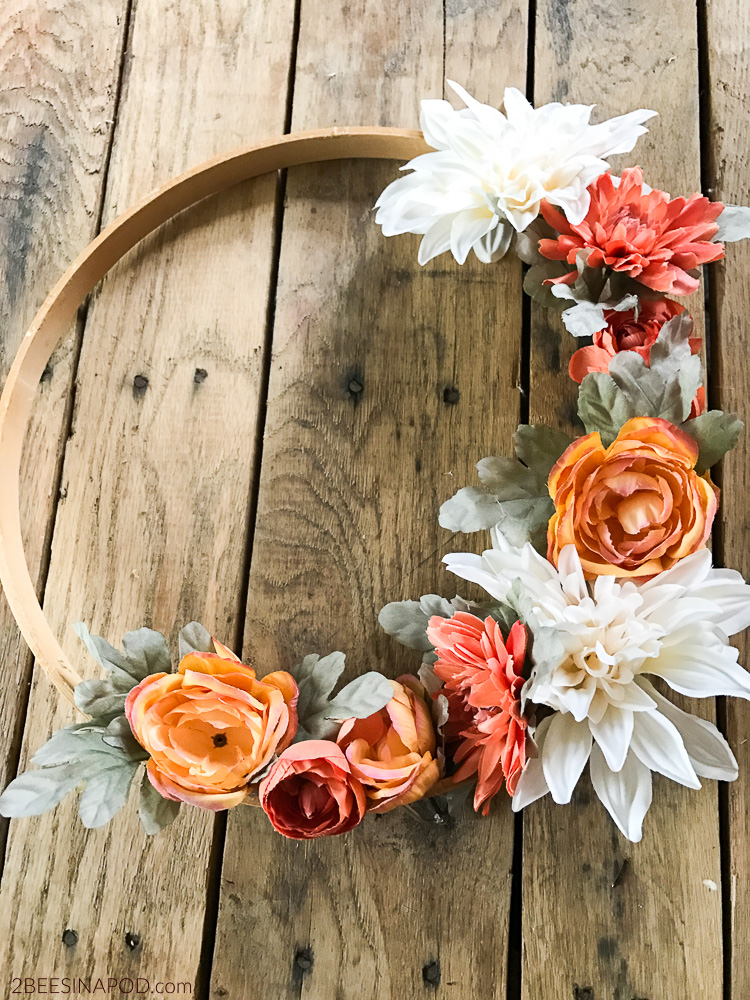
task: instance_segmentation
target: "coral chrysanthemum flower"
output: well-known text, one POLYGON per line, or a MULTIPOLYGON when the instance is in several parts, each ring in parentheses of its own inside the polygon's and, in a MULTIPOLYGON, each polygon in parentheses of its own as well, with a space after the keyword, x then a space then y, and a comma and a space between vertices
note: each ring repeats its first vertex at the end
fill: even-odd
MULTIPOLYGON (((542 203, 542 213, 546 221, 560 234, 557 239, 542 239, 539 244, 540 251, 545 257, 575 265, 577 252, 589 250, 588 267, 606 267, 625 274, 656 291, 680 295, 692 293, 699 288, 699 280, 688 272, 701 265, 722 258, 724 254, 723 244, 710 242, 719 230, 715 221, 724 209, 722 202, 712 202, 700 194, 672 199, 664 192, 657 190, 644 192, 642 172, 638 167, 624 171, 618 186, 608 172, 602 175, 589 186, 591 201, 587 215, 580 224, 572 224, 548 203, 542 203)), ((573 281, 577 275, 576 270, 554 281, 573 281)))
POLYGON ((526 764, 526 737, 527 723, 520 710, 520 695, 524 682, 522 671, 527 643, 526 627, 520 622, 515 622, 505 643, 499 624, 491 617, 482 620, 471 614, 460 612, 448 619, 433 615, 426 634, 439 656, 434 666, 435 675, 444 682, 443 692, 449 701, 449 722, 457 712, 460 719, 470 718, 471 722, 460 734, 453 758, 460 766, 453 779, 458 782, 477 774, 477 783, 474 799, 475 810, 488 814, 490 800, 497 794, 505 780, 508 792, 512 797, 526 764))

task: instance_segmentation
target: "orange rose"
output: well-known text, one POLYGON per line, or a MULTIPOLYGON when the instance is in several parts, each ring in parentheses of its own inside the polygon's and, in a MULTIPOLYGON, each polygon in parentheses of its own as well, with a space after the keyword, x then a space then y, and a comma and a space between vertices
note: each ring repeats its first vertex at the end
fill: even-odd
POLYGON ((257 681, 254 670, 242 664, 230 651, 216 642, 217 653, 190 653, 183 658, 176 674, 159 673, 148 676, 127 695, 126 715, 135 736, 151 757, 147 765, 149 779, 161 796, 216 811, 235 807, 246 797, 252 777, 267 765, 275 753, 281 752, 293 739, 297 729, 296 704, 299 691, 291 675, 280 670, 257 681))
POLYGON ((349 719, 342 726, 336 741, 345 752, 353 774, 364 786, 370 811, 381 813, 422 798, 439 778, 439 767, 436 757, 436 738, 429 710, 424 698, 424 690, 417 677, 406 675, 393 682, 394 696, 382 710, 364 719, 349 719))
POLYGON ((354 775, 344 754, 336 743, 326 740, 310 740, 297 743, 282 753, 259 786, 260 803, 276 831, 289 838, 302 840, 345 833, 359 824, 365 813, 366 801, 364 788, 354 775))
POLYGON ((610 447, 605 449, 598 433, 589 434, 571 444, 550 472, 549 491, 556 508, 548 528, 548 559, 557 566, 561 549, 570 543, 576 547, 586 578, 603 575, 647 578, 671 567, 678 560, 700 549, 707 542, 718 503, 718 492, 707 475, 699 477, 694 469, 698 456, 698 446, 694 439, 664 419, 640 417, 627 421, 610 447))

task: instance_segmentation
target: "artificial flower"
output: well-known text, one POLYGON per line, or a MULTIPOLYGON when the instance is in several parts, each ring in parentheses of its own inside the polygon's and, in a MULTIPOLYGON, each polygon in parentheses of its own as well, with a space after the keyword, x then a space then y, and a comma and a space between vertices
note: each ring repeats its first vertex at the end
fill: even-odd
MULTIPOLYGON (((698 277, 688 273, 701 265, 722 258, 725 252, 721 243, 712 242, 718 231, 716 220, 725 207, 699 194, 671 199, 664 191, 644 190, 641 169, 636 167, 625 171, 618 185, 609 173, 602 174, 590 186, 590 206, 582 222, 553 209, 550 199, 541 208, 544 218, 560 235, 555 239, 540 239, 539 250, 545 257, 575 265, 578 253, 586 250, 586 265, 591 268, 605 267, 626 275, 659 292, 681 295, 692 293, 700 287, 698 277)), ((552 282, 572 282, 579 276, 576 269, 552 282)))
POLYGON ((345 753, 353 774, 365 788, 368 810, 381 813, 422 798, 439 779, 440 772, 436 754, 436 738, 430 712, 425 701, 425 690, 414 675, 405 675, 392 682, 394 696, 383 709, 364 719, 349 719, 342 726, 336 741, 345 753))
POLYGON ((459 612, 449 619, 434 615, 428 624, 427 635, 438 657, 433 672, 445 683, 441 693, 448 697, 449 721, 458 721, 460 728, 453 758, 460 766, 453 778, 457 783, 477 774, 474 802, 475 810, 488 814, 490 800, 497 794, 505 781, 508 793, 512 796, 527 762, 526 748, 527 722, 520 708, 520 696, 524 681, 522 674, 527 642, 526 628, 520 621, 513 624, 506 643, 497 621, 490 617, 483 620, 469 613, 459 612))
POLYGON ((594 125, 589 124, 592 106, 552 103, 535 110, 516 88, 506 88, 504 96, 505 113, 475 100, 460 85, 447 81, 468 107, 457 112, 446 100, 422 101, 420 121, 425 140, 436 151, 416 157, 403 168, 414 172, 389 184, 378 200, 376 220, 387 237, 408 232, 424 235, 418 255, 421 264, 450 249, 457 261, 463 264, 472 247, 479 259, 487 263, 505 254, 514 229, 522 232, 538 215, 543 200, 563 208, 570 219, 580 223, 588 211, 590 198, 587 186, 608 167, 605 157, 632 150, 639 136, 647 131, 641 124, 653 116, 654 111, 640 110, 594 125))
POLYGON ((281 754, 259 786, 259 796, 261 805, 275 829, 286 837, 302 840, 345 833, 357 826, 365 814, 366 798, 364 787, 354 775, 344 753, 336 743, 326 740, 311 740, 296 743, 281 754))
POLYGON ((556 510, 548 525, 548 559, 556 565, 563 547, 572 544, 577 550, 587 579, 600 575, 648 577, 671 567, 675 562, 705 546, 718 505, 718 492, 707 475, 699 476, 694 469, 700 451, 694 438, 661 418, 639 417, 626 421, 612 444, 605 449, 597 432, 580 437, 567 448, 550 473, 548 486, 556 510))
POLYGON ((292 741, 297 729, 296 704, 299 691, 291 675, 281 670, 258 680, 253 669, 244 665, 228 650, 216 642, 217 654, 196 652, 184 656, 176 674, 159 673, 148 676, 129 692, 124 709, 135 737, 150 755, 146 770, 151 783, 163 797, 218 811, 236 806, 246 798, 252 778, 292 741))
MULTIPOLYGON (((606 327, 594 333, 592 345, 581 348, 574 353, 569 363, 569 374, 574 381, 581 383, 584 377, 591 372, 607 372, 612 359, 621 351, 635 351, 648 364, 652 347, 665 323, 685 310, 683 306, 671 300, 643 299, 636 308, 621 311, 603 310, 606 327)), ((692 337, 689 342, 692 354, 699 353, 701 345, 700 337, 692 337)))
POLYGON ((512 805, 516 811, 549 791, 556 803, 568 802, 588 759, 594 789, 624 835, 635 842, 641 838, 642 822, 651 800, 651 771, 655 771, 689 787, 700 787, 699 776, 731 780, 737 776, 736 762, 724 738, 711 723, 679 710, 654 688, 647 675, 661 677, 675 692, 692 697, 736 696, 750 699, 750 674, 737 663, 738 653, 727 638, 750 625, 750 588, 736 571, 712 568, 709 550, 697 551, 646 583, 601 576, 588 584, 574 546, 562 549, 557 569, 527 544, 522 548, 511 547, 497 530, 493 530, 493 548, 480 555, 465 553, 445 557, 449 569, 462 578, 480 584, 495 599, 504 600, 515 581, 519 581, 538 625, 553 627, 560 647, 551 660, 538 665, 527 692, 533 702, 551 707, 557 713, 543 720, 534 734, 540 755, 530 761, 519 781, 512 805))

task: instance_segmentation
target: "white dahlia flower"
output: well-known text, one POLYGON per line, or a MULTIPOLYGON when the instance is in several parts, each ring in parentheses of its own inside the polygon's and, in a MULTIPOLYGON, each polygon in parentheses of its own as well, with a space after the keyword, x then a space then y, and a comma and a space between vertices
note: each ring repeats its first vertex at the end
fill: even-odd
POLYGON ((515 87, 504 91, 504 113, 473 98, 458 84, 447 81, 468 107, 457 111, 445 100, 424 100, 421 105, 420 123, 426 141, 435 151, 416 157, 402 169, 414 171, 390 184, 378 199, 376 219, 387 237, 408 232, 424 235, 418 255, 421 265, 449 248, 458 262, 463 264, 472 247, 480 261, 489 262, 502 256, 508 248, 513 230, 521 232, 538 216, 542 199, 562 208, 571 224, 582 223, 590 204, 588 185, 608 169, 607 156, 631 151, 640 135, 647 131, 642 124, 657 113, 643 108, 592 126, 589 122, 592 106, 551 103, 535 109, 515 87))
POLYGON ((750 588, 736 571, 712 568, 710 552, 705 549, 687 557, 644 584, 604 575, 587 584, 574 546, 562 548, 558 570, 528 544, 521 549, 511 547, 497 530, 493 532, 493 548, 480 555, 455 553, 444 558, 450 571, 480 585, 493 597, 503 601, 515 580, 520 580, 539 625, 553 627, 561 643, 555 661, 541 664, 527 692, 532 701, 556 710, 538 725, 535 736, 540 755, 531 761, 520 780, 512 803, 515 812, 550 791, 555 802, 567 804, 588 760, 594 789, 623 834, 632 841, 641 840, 643 819, 651 803, 651 771, 655 771, 691 788, 700 788, 699 777, 729 780, 737 778, 737 763, 725 739, 712 723, 680 710, 654 688, 647 675, 659 676, 676 692, 693 697, 736 696, 750 699, 750 674, 738 664, 738 652, 727 639, 750 624, 750 588))

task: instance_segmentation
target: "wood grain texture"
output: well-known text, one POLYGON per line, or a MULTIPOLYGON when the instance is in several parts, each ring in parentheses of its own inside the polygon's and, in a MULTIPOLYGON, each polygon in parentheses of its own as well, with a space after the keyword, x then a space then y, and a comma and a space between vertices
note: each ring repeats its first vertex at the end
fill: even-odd
MULTIPOLYGON (((104 173, 112 128, 127 0, 109 0, 92 6, 68 1, 52 6, 42 0, 5 3, 0 20, 0 316, 0 380, 4 380, 24 331, 47 291, 79 249, 94 236, 101 203, 104 173)), ((43 578, 61 454, 78 343, 74 329, 53 357, 43 379, 28 436, 27 458, 21 481, 22 510, 29 567, 36 582, 43 578)), ((0 688, 0 729, 5 736, 0 754, 0 788, 9 781, 17 759, 33 662, 5 602, 0 595, 0 657, 4 681, 0 688)), ((2 820, 3 837, 8 824, 2 820)))
MULTIPOLYGON (((745 332, 750 301, 750 247, 745 242, 726 245, 726 259, 713 269, 711 321, 712 340, 711 405, 736 412, 747 425, 737 448, 724 459, 722 474, 720 556, 725 564, 750 577, 750 441, 748 437, 750 386, 745 332)), ((750 201, 750 178, 745 141, 750 90, 750 9, 740 0, 712 0, 707 6, 707 126, 708 178, 712 196, 727 203, 747 205, 750 201)), ((750 995, 750 963, 747 956, 750 931, 750 712, 748 703, 728 698, 725 707, 725 733, 739 762, 740 778, 726 788, 727 814, 725 874, 728 878, 725 938, 729 943, 727 1000, 742 1000, 750 995)), ((750 668, 750 642, 746 634, 739 639, 740 662, 750 668)))
MULTIPOLYGON (((467 541, 451 539, 436 524, 437 505, 473 477, 473 464, 482 454, 508 450, 519 411, 520 271, 516 263, 490 269, 473 261, 460 270, 447 255, 420 270, 415 239, 385 240, 372 219, 372 204, 395 172, 389 167, 359 164, 300 170, 290 174, 285 211, 259 503, 249 588, 244 654, 264 670, 290 665, 308 651, 346 650, 351 675, 375 667, 395 676, 418 663, 379 631, 375 613, 387 601, 438 590, 453 594, 456 585, 439 566, 441 553, 467 541)), ((505 997, 513 823, 507 803, 489 821, 468 815, 455 827, 428 825, 405 810, 365 822, 352 836, 304 845, 281 840, 257 811, 236 811, 229 817, 211 996, 239 998, 416 998, 437 987, 459 1000, 505 997), (248 963, 241 956, 263 951, 264 961, 248 963)), ((419 98, 442 94, 443 4, 414 0, 394 7, 370 0, 322 5, 303 0, 292 123, 294 129, 355 120, 416 125, 419 98)), ((504 83, 524 84, 525 13, 513 4, 451 3, 447 11, 445 74, 474 87, 474 65, 482 66, 475 88, 479 97, 499 102, 504 83), (497 44, 511 56, 492 77, 482 64, 497 44)))
MULTIPOLYGON (((570 807, 557 807, 548 796, 525 811, 523 883, 523 996, 529 1000, 658 998, 662 1000, 722 1000, 721 894, 703 883, 721 884, 716 783, 707 781, 699 793, 654 776, 654 803, 645 822, 643 843, 634 846, 621 837, 591 789, 586 773, 570 807)), ((598 104, 596 116, 609 116, 640 107, 652 107, 660 113, 625 165, 641 163, 651 184, 676 193, 689 194, 700 188, 697 25, 693 0, 670 0, 658 5, 642 2, 619 4, 590 0, 574 3, 541 0, 536 7, 535 102, 555 99, 598 104)), ((575 345, 559 323, 535 310, 532 325, 530 421, 568 424, 575 409, 576 388, 567 376, 567 361, 575 345)), ((692 709, 713 718, 714 703, 698 702, 692 709)), ((700 313, 700 293, 691 298, 691 312, 700 313)))
MULTIPOLYGON (((144 622, 174 635, 179 626, 197 617, 231 643, 240 616, 247 510, 253 466, 267 299, 273 258, 276 181, 271 176, 204 203, 170 224, 130 255, 106 280, 90 306, 81 357, 72 436, 67 446, 45 608, 70 657, 90 674, 69 627, 79 617, 112 640, 144 622)), ((194 982, 200 957, 212 819, 191 809, 161 838, 148 840, 139 828, 134 802, 108 829, 86 833, 69 802, 48 817, 12 823, 0 921, 5 982, 25 968, 44 975, 139 976, 156 981, 194 982), (68 947, 61 938, 66 927, 77 931, 78 945, 68 947)), ((250 6, 239 0, 217 6, 140 0, 133 21, 105 206, 106 220, 179 170, 229 147, 283 131, 294 3, 250 6)), ((35 681, 25 737, 26 756, 70 715, 43 677, 35 681)))

